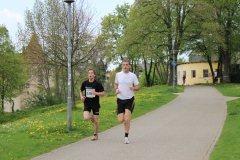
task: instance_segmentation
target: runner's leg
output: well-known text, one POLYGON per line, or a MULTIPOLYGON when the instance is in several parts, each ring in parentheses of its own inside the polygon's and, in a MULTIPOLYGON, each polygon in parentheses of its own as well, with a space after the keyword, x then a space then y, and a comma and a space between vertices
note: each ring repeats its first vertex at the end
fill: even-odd
POLYGON ((98 134, 98 130, 99 126, 98 119, 99 115, 93 115, 94 131, 94 134, 98 134))
POLYGON ((124 122, 124 113, 119 113, 118 116, 118 122, 120 123, 124 122))
POLYGON ((91 116, 89 111, 84 111, 83 114, 85 122, 86 121, 90 120, 91 118, 92 120, 92 116, 91 116))
POLYGON ((124 120, 125 124, 124 122, 125 129, 125 133, 129 133, 130 127, 130 123, 131 111, 129 109, 125 109, 124 120))

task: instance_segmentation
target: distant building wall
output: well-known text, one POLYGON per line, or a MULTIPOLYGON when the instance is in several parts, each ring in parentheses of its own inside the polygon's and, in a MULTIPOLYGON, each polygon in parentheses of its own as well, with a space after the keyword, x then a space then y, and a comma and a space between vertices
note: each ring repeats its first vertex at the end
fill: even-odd
MULTIPOLYGON (((14 104, 14 111, 22 109, 21 108, 21 104, 20 103, 21 99, 20 101, 20 96, 16 98, 13 98, 14 104)), ((7 112, 12 112, 12 107, 13 103, 9 102, 6 102, 4 105, 4 111, 7 112)))
MULTIPOLYGON (((24 100, 27 98, 33 93, 37 91, 38 91, 38 86, 36 81, 31 81, 26 87, 21 95, 15 98, 13 98, 14 103, 14 108, 15 111, 20 110, 22 110, 26 108, 26 106, 24 100)), ((7 112, 12 112, 12 105, 13 103, 9 102, 6 102, 4 105, 4 111, 7 112)))
MULTIPOLYGON (((209 64, 206 62, 188 62, 190 63, 185 63, 177 65, 177 83, 178 85, 182 85, 183 83, 183 78, 182 80, 183 74, 186 74, 186 78, 185 85, 191 85, 203 83, 211 83, 213 82, 213 78, 211 72, 209 64)), ((212 62, 213 70, 214 72, 217 68, 218 64, 217 62, 212 62)))

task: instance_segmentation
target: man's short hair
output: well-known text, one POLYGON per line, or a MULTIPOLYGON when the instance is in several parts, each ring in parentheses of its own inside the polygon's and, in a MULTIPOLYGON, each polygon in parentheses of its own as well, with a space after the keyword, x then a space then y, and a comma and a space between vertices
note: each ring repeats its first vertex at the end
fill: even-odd
POLYGON ((125 59, 121 62, 128 62, 130 65, 130 61, 126 59, 125 59))
POLYGON ((95 73, 94 69, 89 69, 88 72, 91 71, 93 71, 94 75, 95 73))

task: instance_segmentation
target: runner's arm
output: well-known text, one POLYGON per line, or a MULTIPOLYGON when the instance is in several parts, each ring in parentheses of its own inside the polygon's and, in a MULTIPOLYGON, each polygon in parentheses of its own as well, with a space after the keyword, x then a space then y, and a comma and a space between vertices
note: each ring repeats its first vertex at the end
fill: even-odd
POLYGON ((140 84, 137 84, 137 85, 133 87, 133 91, 138 91, 140 88, 140 84))

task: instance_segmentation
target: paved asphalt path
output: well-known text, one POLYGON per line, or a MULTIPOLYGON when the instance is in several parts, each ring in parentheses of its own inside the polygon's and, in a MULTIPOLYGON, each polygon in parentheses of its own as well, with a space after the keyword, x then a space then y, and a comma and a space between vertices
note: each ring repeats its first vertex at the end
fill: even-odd
POLYGON ((100 133, 98 141, 90 141, 90 137, 89 137, 77 142, 52 151, 43 155, 34 158, 33 160, 207 160, 221 132, 226 116, 226 101, 236 99, 236 97, 225 97, 213 87, 209 86, 186 86, 184 93, 180 93, 178 97, 169 103, 143 116, 131 121, 131 127, 129 136, 130 144, 124 144, 123 140, 124 132, 123 126, 122 124, 100 133))

